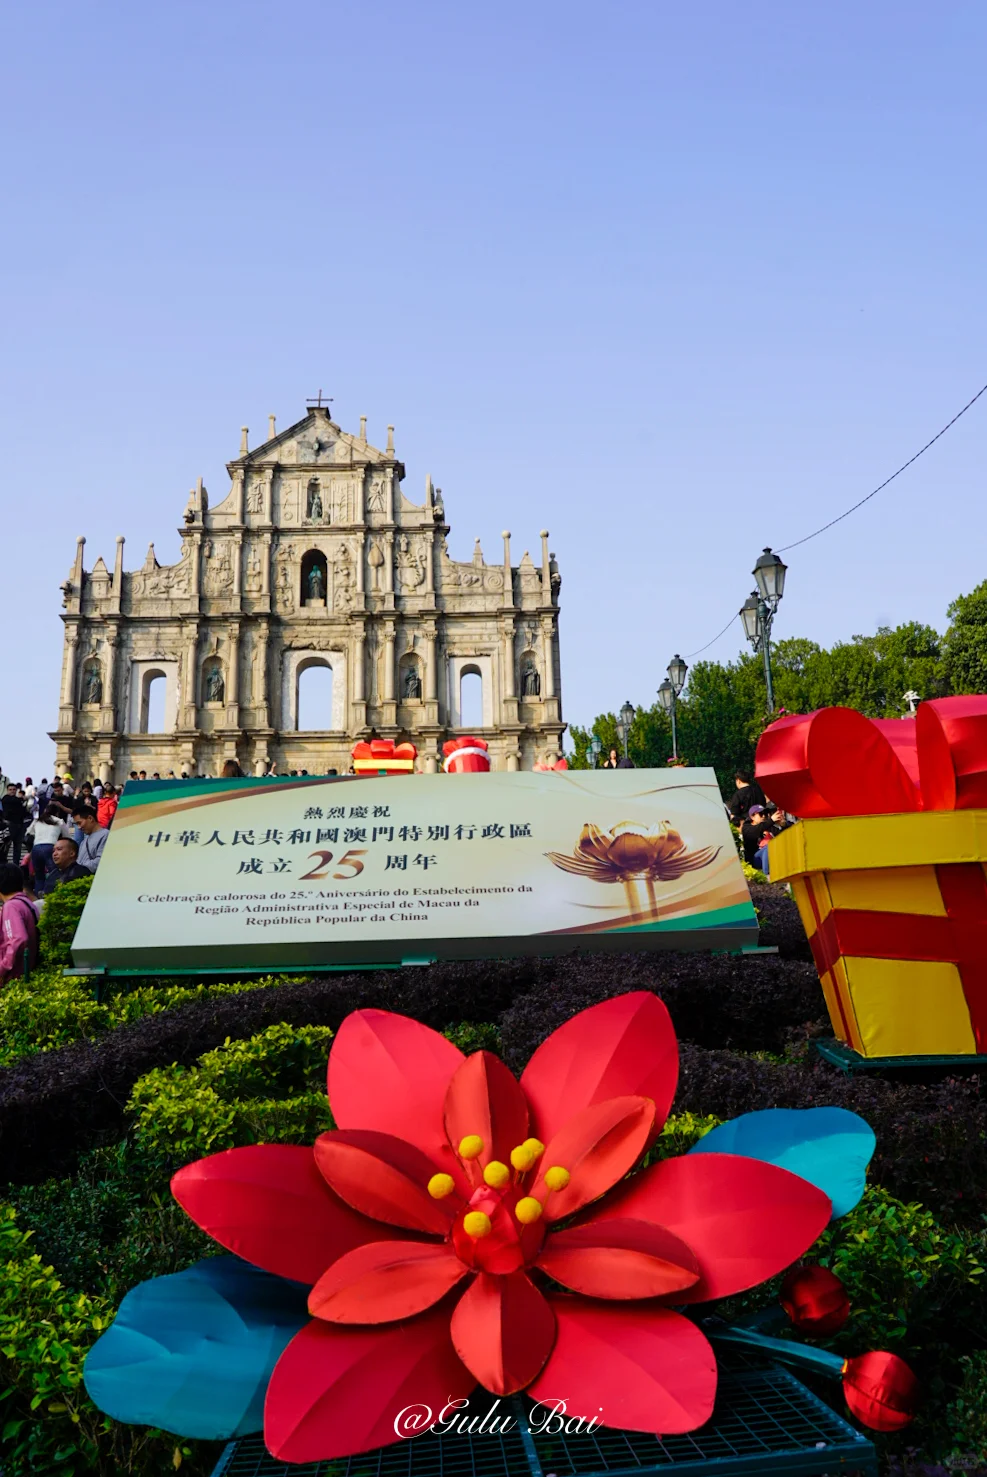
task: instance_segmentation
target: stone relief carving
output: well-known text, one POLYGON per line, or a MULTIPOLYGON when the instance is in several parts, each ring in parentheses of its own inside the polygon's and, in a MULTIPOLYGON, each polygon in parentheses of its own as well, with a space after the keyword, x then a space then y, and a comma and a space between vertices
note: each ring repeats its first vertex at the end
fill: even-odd
POLYGON ((261 486, 255 482, 250 487, 247 494, 246 503, 247 512, 253 514, 260 514, 262 510, 263 496, 261 486))
POLYGON ((204 589, 207 594, 219 595, 231 590, 233 578, 232 564, 229 543, 223 542, 217 545, 211 540, 207 540, 203 547, 205 560, 204 589))
POLYGON ((381 587, 381 573, 386 561, 384 551, 378 538, 370 541, 367 558, 371 573, 371 590, 378 591, 381 587))
POLYGON ((284 524, 292 524, 296 522, 296 503, 297 485, 292 482, 282 484, 280 501, 281 505, 281 517, 284 524))
POLYGON ((279 611, 286 612, 291 610, 294 605, 293 589, 294 583, 291 566, 291 556, 288 549, 281 549, 278 554, 276 562, 275 593, 275 601, 279 611))
POLYGON ((263 570, 261 552, 258 546, 254 543, 250 548, 248 555, 244 586, 246 593, 253 595, 257 595, 261 593, 263 586, 263 570))
POLYGON ((418 544, 413 545, 405 533, 399 536, 395 563, 398 572, 400 589, 411 590, 418 588, 424 583, 426 575, 426 555, 418 544))
POLYGON ((386 481, 383 477, 375 476, 371 480, 368 492, 367 505, 368 512, 384 513, 386 500, 386 481))
POLYGON ((355 597, 355 575, 352 555, 347 544, 340 544, 333 562, 333 571, 334 609, 344 611, 352 608, 355 597))

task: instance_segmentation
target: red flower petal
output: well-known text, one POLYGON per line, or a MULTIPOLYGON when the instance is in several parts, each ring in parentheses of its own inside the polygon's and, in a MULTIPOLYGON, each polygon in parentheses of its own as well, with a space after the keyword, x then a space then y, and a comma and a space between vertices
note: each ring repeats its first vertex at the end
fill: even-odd
POLYGON ((460 1359, 486 1389, 499 1396, 509 1395, 526 1387, 543 1367, 550 1354, 555 1336, 555 1318, 548 1302, 522 1270, 507 1276, 490 1276, 482 1272, 467 1290, 455 1308, 451 1324, 452 1340, 460 1359))
POLYGON ((686 1243, 662 1226, 641 1220, 615 1219, 586 1223, 549 1234, 536 1265, 563 1285, 587 1296, 628 1300, 678 1293, 696 1284, 699 1278, 698 1261, 686 1243))
POLYGON ((822 1191, 788 1171, 761 1161, 713 1152, 667 1159, 631 1178, 586 1219, 601 1221, 616 1217, 632 1217, 655 1221, 684 1239, 698 1258, 701 1276, 697 1285, 676 1296, 676 1301, 690 1303, 732 1295, 754 1286, 787 1268, 810 1247, 829 1223, 832 1203, 822 1191))
POLYGON ((336 1258, 367 1242, 390 1238, 394 1233, 356 1212, 334 1195, 319 1173, 311 1148, 283 1145, 256 1145, 227 1150, 184 1167, 171 1178, 171 1193, 194 1222, 223 1247, 264 1270, 286 1278, 313 1284, 336 1258))
POLYGON ((564 1401, 564 1415, 596 1420, 607 1426, 666 1435, 691 1431, 702 1425, 712 1413, 717 1383, 716 1363, 708 1341, 693 1323, 673 1310, 646 1303, 620 1305, 594 1304, 560 1295, 550 1298, 558 1329, 555 1347, 546 1366, 530 1388, 529 1396, 548 1407, 564 1401))
POLYGON ((432 1199, 427 1190, 428 1181, 436 1172, 436 1166, 416 1147, 393 1135, 367 1130, 336 1130, 319 1135, 314 1148, 315 1162, 328 1184, 349 1205, 376 1220, 422 1232, 446 1235, 461 1204, 454 1195, 441 1200, 432 1199))
POLYGON ((333 1042, 328 1064, 328 1088, 330 1103, 336 1124, 344 1129, 370 1129, 400 1135, 434 1159, 439 1170, 456 1174, 459 1164, 448 1145, 444 1130, 443 1109, 447 1086, 464 1055, 441 1034, 405 1016, 373 1008, 352 1012, 342 1023, 333 1042))
POLYGON ((544 1218, 549 1222, 561 1219, 601 1196, 626 1174, 644 1151, 654 1122, 654 1104, 648 1099, 629 1095, 585 1108, 570 1118, 563 1129, 547 1144, 539 1164, 539 1173, 530 1193, 545 1205, 544 1218), (570 1182, 564 1190, 549 1192, 543 1176, 555 1165, 570 1171, 570 1182))
POLYGON ((654 1138, 661 1131, 674 1097, 678 1078, 677 1042, 669 1014, 662 1001, 649 992, 637 991, 618 996, 581 1012, 562 1025, 535 1051, 520 1081, 532 1111, 533 1132, 546 1144, 573 1114, 584 1107, 629 1094, 651 1098, 655 1105, 654 1138))
POLYGON ((449 1308, 441 1305, 415 1320, 378 1328, 339 1327, 317 1321, 310 1322, 290 1342, 273 1371, 265 1401, 265 1445, 276 1459, 297 1463, 336 1459, 396 1442, 399 1438, 394 1425, 405 1411, 404 1435, 434 1426, 449 1401, 468 1397, 476 1382, 457 1357, 449 1333, 449 1308), (420 1413, 423 1424, 411 1427, 408 1421, 420 1413))
POLYGON ((454 1149, 467 1135, 480 1135, 484 1148, 478 1159, 467 1163, 466 1172, 471 1181, 478 1182, 483 1177, 477 1172, 493 1159, 508 1163, 511 1150, 526 1139, 528 1131, 528 1109, 526 1099, 515 1077, 497 1057, 486 1051, 478 1051, 464 1060, 450 1081, 445 1097, 444 1118, 448 1141, 454 1149))
POLYGON ((333 1323, 354 1324, 378 1324, 411 1317, 434 1305, 469 1272, 447 1243, 388 1242, 369 1243, 339 1258, 321 1278, 309 1294, 308 1309, 313 1316, 333 1323))
POLYGON ((540 1221, 529 1227, 522 1227, 512 1213, 513 1202, 482 1185, 474 1193, 469 1202, 469 1210, 482 1212, 490 1218, 491 1226, 489 1234, 480 1238, 472 1238, 466 1232, 464 1225, 465 1212, 457 1218, 452 1233, 452 1244, 461 1261, 468 1267, 480 1271, 505 1275, 520 1269, 528 1256, 532 1261, 544 1232, 540 1221), (533 1236, 525 1237, 524 1232, 532 1232, 533 1236))

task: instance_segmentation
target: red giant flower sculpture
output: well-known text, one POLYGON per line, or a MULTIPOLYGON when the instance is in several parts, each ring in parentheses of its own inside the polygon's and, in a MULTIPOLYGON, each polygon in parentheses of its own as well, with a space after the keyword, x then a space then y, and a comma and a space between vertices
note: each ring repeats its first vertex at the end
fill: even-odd
POLYGON ((571 1018, 537 1050, 519 1082, 487 1051, 466 1057, 445 1037, 410 1019, 378 1010, 360 1010, 343 1021, 328 1062, 329 1097, 338 1127, 309 1148, 269 1145, 230 1150, 185 1167, 172 1180, 173 1193, 192 1219, 228 1250, 272 1273, 308 1284, 311 1321, 293 1338, 276 1365, 265 1400, 265 1439, 273 1455, 289 1461, 327 1460, 396 1441, 398 1416, 413 1407, 424 1429, 451 1399, 468 1396, 478 1382, 498 1396, 525 1389, 537 1400, 565 1399, 567 1413, 616 1427, 663 1433, 688 1432, 712 1412, 717 1377, 713 1351, 697 1325, 672 1307, 735 1294, 785 1269, 812 1244, 830 1219, 830 1199, 804 1179, 764 1162, 713 1152, 663 1160, 627 1177, 663 1127, 677 1083, 677 1045, 668 1012, 656 997, 641 991, 617 997, 571 1018))

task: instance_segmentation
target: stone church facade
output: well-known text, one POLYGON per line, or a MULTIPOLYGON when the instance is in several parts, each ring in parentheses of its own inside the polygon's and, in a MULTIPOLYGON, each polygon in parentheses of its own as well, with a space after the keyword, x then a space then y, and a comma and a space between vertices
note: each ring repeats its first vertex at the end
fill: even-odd
POLYGON ((181 557, 175 565, 159 566, 152 545, 140 570, 124 572, 124 539, 118 537, 112 573, 100 557, 87 572, 82 538, 63 594, 65 634, 56 751, 56 770, 122 782, 132 770, 215 775, 232 758, 249 774, 293 770, 347 772, 353 741, 372 734, 415 742, 423 771, 436 771, 444 739, 472 732, 488 741, 494 769, 524 769, 561 753, 562 721, 558 622, 560 576, 544 530, 537 564, 528 553, 514 566, 505 531, 502 564, 486 564, 478 540, 470 561, 452 559, 442 494, 427 478, 423 504, 410 502, 401 488, 406 470, 395 454, 391 427, 384 452, 367 443, 365 417, 358 435, 343 432, 319 404, 286 431, 276 435, 272 416, 266 442, 250 452, 244 428, 239 457, 227 465, 233 486, 214 508, 201 481, 189 496, 181 529, 181 557), (331 728, 317 731, 299 730, 299 683, 315 665, 332 670, 331 728), (463 679, 480 678, 483 724, 463 726, 461 704, 463 679), (164 683, 164 731, 148 732, 152 683, 164 683))

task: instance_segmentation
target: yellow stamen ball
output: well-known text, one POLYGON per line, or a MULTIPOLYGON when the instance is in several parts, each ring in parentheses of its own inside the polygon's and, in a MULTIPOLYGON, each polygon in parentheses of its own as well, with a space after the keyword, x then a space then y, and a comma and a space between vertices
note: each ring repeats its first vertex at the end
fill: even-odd
POLYGON ((525 1140, 523 1147, 528 1148, 536 1159, 544 1152, 545 1146, 538 1138, 531 1137, 525 1140))
POLYGON ((512 1148, 510 1155, 511 1163, 514 1169, 522 1173, 527 1171, 533 1166, 536 1156, 527 1143, 512 1148))
POLYGON ((488 1185, 494 1188, 501 1188, 507 1183, 510 1177, 510 1171, 507 1165, 499 1161, 493 1160, 488 1163, 483 1172, 483 1178, 488 1185))
POLYGON ((527 1225, 535 1223, 542 1216, 543 1206, 536 1198, 528 1196, 519 1200, 515 1208, 515 1215, 522 1224, 527 1225))
POLYGON ((445 1198, 455 1190, 455 1184, 453 1178, 445 1173, 437 1173, 429 1179, 427 1187, 429 1195, 437 1200, 445 1198))
POLYGON ((545 1182, 551 1190, 558 1191, 567 1187, 570 1182, 570 1172, 561 1166, 552 1166, 545 1172, 545 1182))
POLYGON ((464 1216, 463 1227, 467 1235, 474 1239, 481 1239, 489 1235, 491 1228, 491 1221, 488 1215, 479 1211, 471 1211, 464 1216))
POLYGON ((460 1157, 467 1160, 474 1160, 482 1153, 484 1146, 482 1138, 477 1135, 467 1135, 459 1143, 459 1153, 460 1157))

